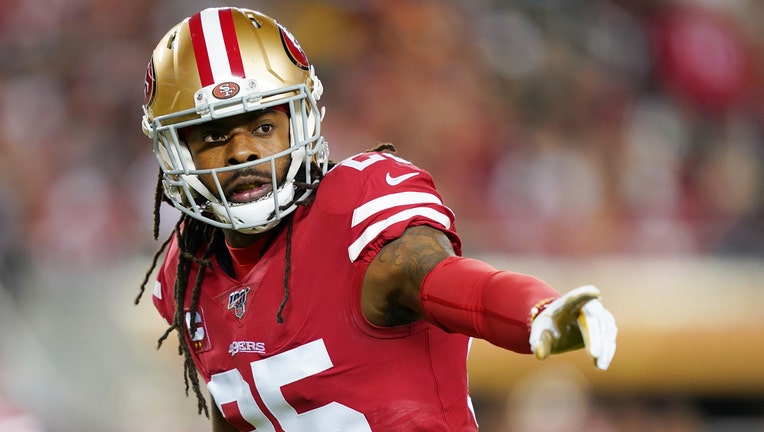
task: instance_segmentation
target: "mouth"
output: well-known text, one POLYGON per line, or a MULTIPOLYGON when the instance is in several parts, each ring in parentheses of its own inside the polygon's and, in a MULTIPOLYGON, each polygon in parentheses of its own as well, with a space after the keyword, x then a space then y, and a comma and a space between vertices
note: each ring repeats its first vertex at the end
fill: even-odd
POLYGON ((240 177, 233 182, 227 189, 227 199, 230 203, 239 204, 256 201, 264 198, 268 196, 272 193, 273 189, 271 182, 258 177, 240 177))

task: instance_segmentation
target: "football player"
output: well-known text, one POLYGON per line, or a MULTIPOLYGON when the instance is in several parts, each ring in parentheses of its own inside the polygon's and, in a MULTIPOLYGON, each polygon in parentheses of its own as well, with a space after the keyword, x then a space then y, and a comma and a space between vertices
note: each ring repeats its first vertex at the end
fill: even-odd
POLYGON ((193 388, 201 412, 210 414, 214 431, 389 431, 478 430, 468 393, 466 363, 470 338, 475 337, 519 353, 534 353, 538 358, 584 347, 598 369, 607 369, 615 352, 616 326, 612 314, 603 307, 595 286, 580 287, 562 295, 536 277, 496 269, 483 262, 461 256, 461 244, 452 212, 443 202, 429 174, 394 154, 389 144, 333 164, 322 132, 321 83, 302 48, 284 26, 260 12, 239 8, 209 8, 185 19, 163 36, 153 53, 146 74, 143 130, 152 140, 160 168, 156 198, 154 235, 158 236, 158 209, 163 200, 183 212, 172 234, 155 255, 147 280, 162 253, 166 253, 153 292, 154 305, 170 325, 159 344, 176 330, 185 363, 186 390, 193 388), (197 377, 201 376, 213 402, 208 406, 197 377))

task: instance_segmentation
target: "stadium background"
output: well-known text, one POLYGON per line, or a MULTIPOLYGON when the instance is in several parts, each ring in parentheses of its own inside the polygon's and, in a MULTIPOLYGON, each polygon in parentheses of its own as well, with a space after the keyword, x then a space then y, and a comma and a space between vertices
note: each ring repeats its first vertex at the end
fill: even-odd
MULTIPOLYGON (((764 431, 764 265, 764 26, 764 3, 753 0, 620 1, 592 0, 293 0, 232 2, 274 15, 298 37, 324 82, 327 113, 324 129, 336 160, 383 141, 395 142, 400 154, 432 172, 457 217, 468 255, 481 257, 500 267, 537 274, 563 291, 584 283, 597 283, 620 323, 619 350, 608 373, 595 373, 583 353, 568 354, 540 363, 475 342, 470 360, 472 391, 483 431, 764 431)), ((220 2, 79 0, 7 0, 0 15, 0 359, 0 431, 206 431, 210 427, 195 414, 195 402, 184 398, 179 359, 172 343, 156 353, 152 347, 164 328, 148 297, 137 307, 131 304, 156 243, 151 239, 151 206, 156 167, 139 125, 144 69, 156 41, 174 23, 202 7, 220 2)), ((168 234, 176 214, 165 208, 162 238, 168 234)))

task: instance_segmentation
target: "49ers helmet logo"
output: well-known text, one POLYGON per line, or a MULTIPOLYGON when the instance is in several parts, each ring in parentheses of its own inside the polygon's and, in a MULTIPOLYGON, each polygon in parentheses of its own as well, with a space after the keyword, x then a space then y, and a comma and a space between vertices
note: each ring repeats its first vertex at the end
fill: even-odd
POLYGON ((217 85, 212 91, 213 96, 219 99, 228 99, 237 95, 240 89, 239 85, 233 82, 224 82, 217 85))
POLYGON ((305 53, 299 43, 289 31, 279 23, 277 22, 284 48, 292 62, 301 69, 308 70, 310 66, 310 64, 305 53))
POLYGON ((153 56, 147 67, 146 72, 144 84, 144 105, 148 107, 153 101, 155 95, 156 89, 156 83, 153 56))

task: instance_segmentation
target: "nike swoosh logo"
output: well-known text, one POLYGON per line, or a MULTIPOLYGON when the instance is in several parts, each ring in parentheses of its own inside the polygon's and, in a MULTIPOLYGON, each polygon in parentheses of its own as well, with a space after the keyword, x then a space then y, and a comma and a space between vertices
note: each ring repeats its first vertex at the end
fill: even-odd
POLYGON ((386 182, 391 186, 396 186, 406 180, 415 176, 419 174, 419 172, 413 172, 394 177, 388 172, 386 175, 386 182))

